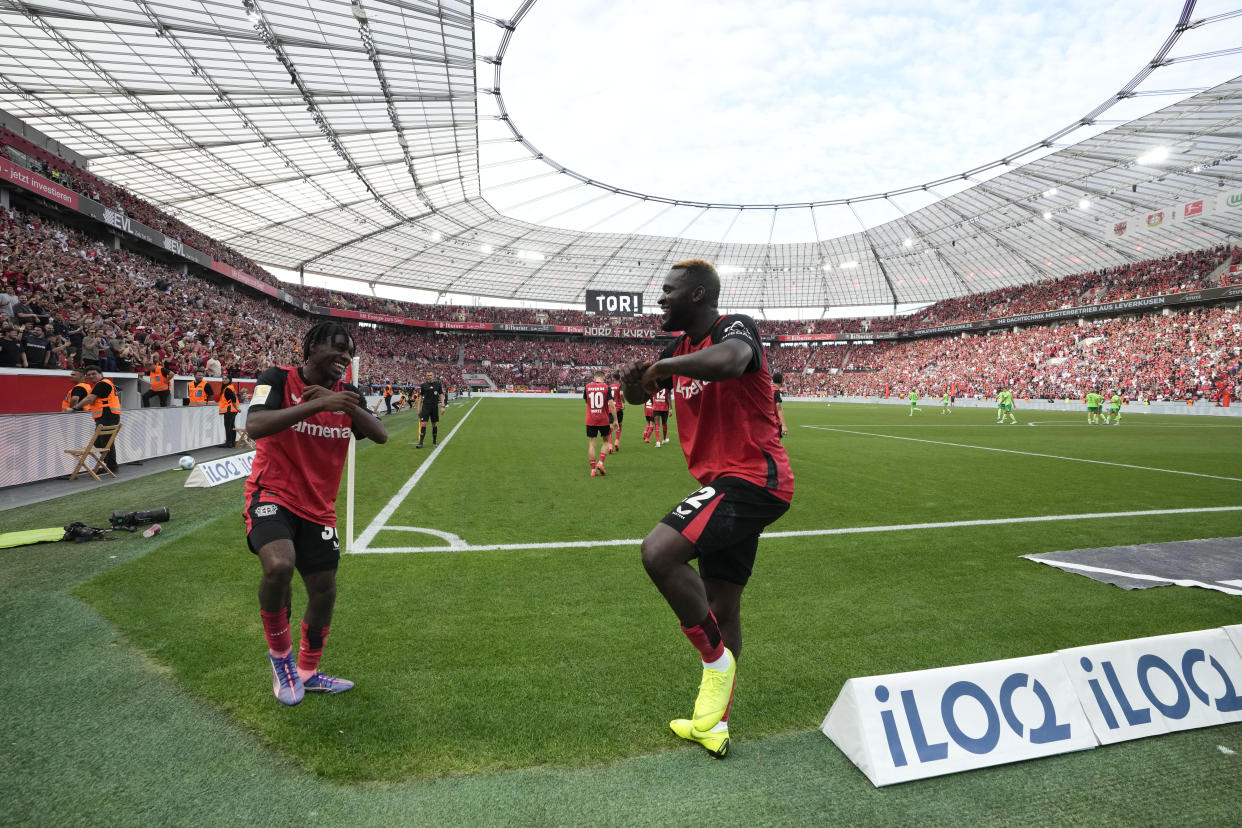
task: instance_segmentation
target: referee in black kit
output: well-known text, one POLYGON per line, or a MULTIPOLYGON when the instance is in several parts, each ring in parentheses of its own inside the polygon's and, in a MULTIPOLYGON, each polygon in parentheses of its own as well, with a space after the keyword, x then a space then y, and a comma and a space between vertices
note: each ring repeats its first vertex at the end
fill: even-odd
POLYGON ((416 448, 422 448, 424 443, 427 420, 432 423, 432 441, 435 446, 438 441, 438 424, 440 416, 444 408, 444 389, 442 383, 436 379, 434 371, 427 371, 426 379, 419 387, 420 402, 419 421, 419 438, 416 448))

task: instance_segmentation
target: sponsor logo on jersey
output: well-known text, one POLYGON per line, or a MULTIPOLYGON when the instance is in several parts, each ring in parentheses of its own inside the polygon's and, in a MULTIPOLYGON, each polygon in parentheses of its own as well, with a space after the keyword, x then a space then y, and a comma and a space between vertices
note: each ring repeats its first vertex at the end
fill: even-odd
POLYGON ((293 429, 305 435, 329 439, 339 439, 348 440, 352 432, 351 428, 347 427, 326 426, 309 423, 303 420, 298 422, 293 429))
POLYGON ((679 383, 675 390, 678 395, 684 400, 688 400, 702 392, 705 387, 712 383, 709 381, 695 379, 687 383, 681 383, 679 377, 679 383))

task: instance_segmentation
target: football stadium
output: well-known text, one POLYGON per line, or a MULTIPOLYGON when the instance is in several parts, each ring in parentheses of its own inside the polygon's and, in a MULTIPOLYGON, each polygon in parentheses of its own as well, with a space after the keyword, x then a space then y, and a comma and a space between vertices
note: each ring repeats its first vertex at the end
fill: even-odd
POLYGON ((16 825, 599 825, 1235 825, 1242 810, 1242 126, 1242 11, 1224 2, 667 3, 483 0, 0 0, 0 659, 6 665, 0 823, 16 825))

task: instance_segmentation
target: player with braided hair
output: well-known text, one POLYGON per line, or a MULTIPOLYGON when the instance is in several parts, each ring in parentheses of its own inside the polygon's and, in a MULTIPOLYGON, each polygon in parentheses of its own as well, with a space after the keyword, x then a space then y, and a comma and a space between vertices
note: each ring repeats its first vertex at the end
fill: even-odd
POLYGON ((269 648, 274 694, 285 706, 299 703, 306 692, 337 694, 353 688, 353 682, 326 675, 317 670, 333 614, 340 549, 336 529, 335 503, 351 434, 385 443, 387 430, 366 407, 357 388, 343 380, 356 346, 348 327, 329 321, 315 324, 304 337, 302 366, 269 368, 259 375, 246 421, 248 433, 258 443, 245 493, 245 516, 248 546, 263 565, 259 591, 260 613, 269 648), (307 592, 307 603, 301 626, 301 645, 295 664, 290 627, 291 586, 294 569, 300 573, 307 592))

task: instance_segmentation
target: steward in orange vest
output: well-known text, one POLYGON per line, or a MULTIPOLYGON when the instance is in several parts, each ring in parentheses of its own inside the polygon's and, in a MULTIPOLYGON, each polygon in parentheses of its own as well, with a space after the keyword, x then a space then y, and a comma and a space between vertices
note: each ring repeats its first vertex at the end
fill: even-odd
POLYGON ((393 389, 391 381, 386 381, 384 386, 383 393, 384 399, 386 406, 386 414, 391 414, 393 411, 392 403, 393 389))
MULTIPOLYGON (((121 408, 115 387, 112 382, 104 378, 98 367, 92 366, 86 369, 85 378, 91 389, 89 393, 73 406, 73 410, 88 410, 98 426, 119 424, 121 408)), ((119 463, 116 454, 116 441, 105 457, 105 465, 116 474, 119 463)), ((96 440, 96 446, 103 448, 107 441, 107 437, 101 437, 96 440)))
POLYGON ((236 390, 233 385, 231 376, 226 372, 222 376, 218 406, 218 410, 224 419, 225 441, 218 447, 227 448, 233 448, 236 444, 236 435, 235 424, 238 411, 236 390))
POLYGON ((84 381, 82 369, 74 368, 70 370, 70 378, 74 383, 73 387, 67 393, 62 401, 61 410, 66 411, 75 410, 74 405, 89 394, 91 390, 91 386, 84 381))
POLYGON ((210 395, 210 389, 203 377, 203 371, 195 371, 194 380, 189 383, 187 389, 188 406, 206 406, 210 395))
POLYGON ((157 397, 160 402, 160 407, 169 407, 171 400, 171 392, 170 388, 171 374, 166 365, 157 365, 150 366, 148 372, 150 383, 150 389, 142 394, 142 404, 144 408, 150 406, 151 397, 157 397))

